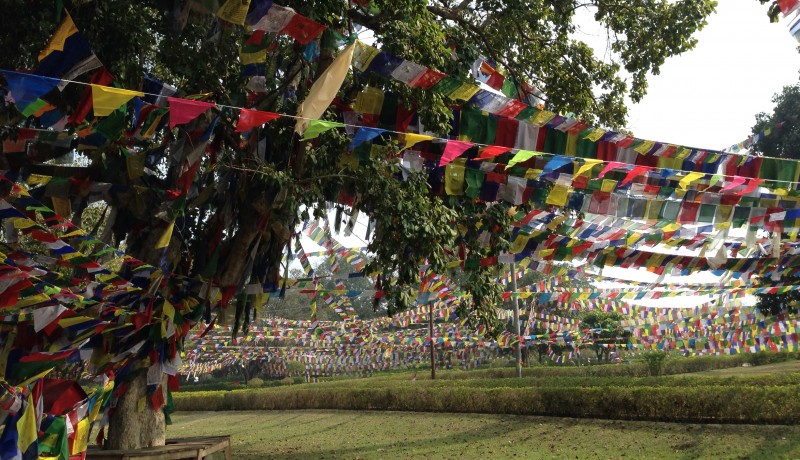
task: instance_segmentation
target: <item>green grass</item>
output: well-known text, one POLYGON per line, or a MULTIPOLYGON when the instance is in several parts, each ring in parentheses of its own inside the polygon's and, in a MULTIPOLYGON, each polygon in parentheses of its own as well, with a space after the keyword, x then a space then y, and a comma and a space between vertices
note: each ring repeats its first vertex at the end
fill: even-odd
POLYGON ((168 427, 168 437, 232 435, 234 458, 245 460, 277 458, 286 459, 314 459, 335 458, 354 459, 469 458, 648 459, 732 458, 769 459, 800 458, 800 426, 706 425, 619 421, 480 414, 454 414, 310 410, 296 411, 186 412, 173 414, 174 424, 168 427))

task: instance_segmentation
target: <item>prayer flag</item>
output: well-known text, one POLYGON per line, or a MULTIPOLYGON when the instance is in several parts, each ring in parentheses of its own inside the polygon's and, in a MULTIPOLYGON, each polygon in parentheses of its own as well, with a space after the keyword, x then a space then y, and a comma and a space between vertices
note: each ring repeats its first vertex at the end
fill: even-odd
POLYGON ((355 47, 355 44, 351 44, 344 50, 313 84, 306 98, 300 105, 298 109, 298 119, 294 130, 299 134, 304 133, 309 124, 309 120, 314 120, 319 118, 329 106, 341 87, 350 67, 355 47))
POLYGON ((169 245, 174 228, 174 220, 167 227, 161 236, 156 244, 155 248, 158 249, 167 247, 169 245))
POLYGON ((169 108, 170 112, 169 125, 173 129, 176 125, 188 123, 196 118, 210 108, 217 106, 213 103, 196 100, 168 97, 169 108))
POLYGON ((527 150, 519 150, 512 159, 511 159, 506 167, 507 170, 512 167, 518 163, 524 162, 536 156, 541 155, 541 153, 527 150))
POLYGON ((367 127, 361 127, 356 133, 350 143, 349 150, 352 150, 357 147, 365 143, 374 139, 379 136, 386 131, 382 129, 367 127))
POLYGON ((679 181, 679 187, 683 190, 687 190, 687 188, 691 183, 696 181, 706 175, 702 172, 690 172, 679 181))
POLYGON ((281 116, 276 113, 260 111, 256 110, 242 109, 239 115, 239 119, 237 125, 236 132, 242 132, 247 131, 255 127, 263 125, 272 120, 279 118, 281 116))
POLYGON ((342 123, 320 120, 310 120, 304 132, 304 137, 300 140, 308 140, 313 139, 317 137, 322 133, 334 128, 338 127, 342 127, 346 126, 342 123))
POLYGON ((38 56, 39 64, 36 70, 36 74, 71 80, 82 74, 103 66, 91 49, 88 43, 76 27, 70 15, 66 12, 59 26, 38 56))
POLYGON ((240 25, 244 25, 250 4, 251 0, 228 0, 217 10, 216 15, 227 22, 240 25))
POLYGON ((449 140, 445 148, 440 161, 439 166, 441 167, 446 165, 461 155, 475 144, 468 142, 463 141, 449 140))
MULTIPOLYGON (((511 150, 511 148, 501 146, 491 145, 482 149, 477 159, 480 160, 492 158, 496 156, 500 155, 511 150)), ((523 152, 522 150, 519 152, 523 152)))
POLYGON ((423 135, 411 133, 405 133, 403 138, 404 142, 404 146, 401 150, 407 149, 416 144, 420 142, 425 141, 433 140, 432 136, 423 135))
POLYGON ((111 114, 134 97, 141 97, 144 95, 142 92, 126 90, 93 84, 91 86, 92 90, 93 108, 95 116, 107 116, 111 114))
POLYGON ((17 444, 22 460, 36 460, 38 457, 38 429, 36 419, 36 406, 32 394, 29 394, 27 403, 23 409, 22 415, 17 421, 17 426, 18 440, 17 444))
POLYGON ((2 71, 7 83, 9 91, 14 99, 17 109, 26 117, 32 115, 33 111, 27 110, 35 101, 48 93, 60 84, 60 80, 52 78, 41 76, 8 71, 2 71))
POLYGON ((295 14, 286 24, 279 33, 288 35, 297 40, 300 44, 307 45, 328 27, 301 15, 295 14))

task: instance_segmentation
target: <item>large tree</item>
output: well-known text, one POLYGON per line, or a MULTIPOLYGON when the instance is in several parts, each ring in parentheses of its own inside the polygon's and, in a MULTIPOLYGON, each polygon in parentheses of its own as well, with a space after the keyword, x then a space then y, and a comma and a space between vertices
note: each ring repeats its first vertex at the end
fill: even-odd
MULTIPOLYGON (((756 122, 752 129, 752 150, 761 155, 769 157, 800 159, 800 102, 800 84, 786 86, 778 93, 774 95, 772 101, 775 105, 771 113, 761 112, 756 115, 756 122)), ((797 290, 780 294, 765 294, 757 296, 758 300, 757 307, 765 316, 771 316, 783 313, 796 313, 800 294, 797 290)), ((793 284, 797 281, 793 279, 780 279, 780 284, 793 284)), ((768 286, 775 283, 770 279, 761 279, 761 285, 768 286)))
MULTIPOLYGON (((37 57, 65 12, 56 6, 62 2, 112 79, 105 84, 131 89, 141 88, 145 72, 179 89, 178 96, 203 95, 216 103, 293 115, 317 78, 330 66, 342 44, 336 40, 356 30, 370 30, 375 45, 393 54, 467 81, 474 61, 482 56, 505 73, 513 95, 528 100, 532 91, 553 111, 572 114, 607 127, 620 128, 625 124, 625 95, 637 101, 645 94, 647 74, 656 73, 667 58, 693 48, 695 32, 704 26, 716 3, 710 0, 651 1, 639 0, 481 0, 468 2, 401 0, 285 0, 282 4, 328 28, 308 47, 284 35, 256 36, 213 15, 220 5, 218 0, 76 1, 13 0, 6 3, 0 23, 3 33, 0 69, 37 69, 37 57), (611 53, 599 57, 589 45, 575 38, 577 12, 586 11, 607 30, 611 53), (255 92, 249 76, 243 75, 240 50, 263 44, 267 59, 258 74, 264 78, 255 92)), ((298 223, 310 213, 322 213, 345 192, 349 205, 369 214, 376 232, 369 249, 375 257, 368 269, 380 271, 378 288, 386 292, 390 313, 410 303, 417 296, 413 288, 420 280, 420 262, 441 270, 456 254, 475 259, 495 256, 509 247, 510 215, 506 203, 480 204, 454 196, 446 199, 431 195, 426 176, 414 174, 401 181, 394 148, 386 148, 356 164, 339 161, 350 140, 341 132, 331 131, 310 142, 301 141, 294 129, 295 120, 283 116, 243 138, 234 131, 236 112, 219 107, 175 130, 164 128, 149 137, 129 137, 105 123, 105 140, 86 152, 88 167, 62 168, 38 165, 37 155, 11 165, 0 155, 0 169, 18 169, 74 179, 69 195, 78 224, 89 197, 79 184, 89 180, 120 185, 102 197, 108 205, 106 241, 163 271, 166 280, 198 280, 237 297, 245 285, 276 283, 282 275, 279 265, 298 223), (166 251, 154 248, 172 222, 176 229, 166 251), (203 151, 195 152, 198 142, 211 141, 203 151)), ((125 374, 129 382, 112 418, 109 447, 134 448, 164 441, 163 415, 158 411, 137 412, 137 401, 145 392, 145 373, 157 344, 141 349, 125 374)), ((416 109, 429 131, 448 133, 453 102, 436 93, 361 74, 350 74, 336 102, 322 117, 337 120, 336 107, 352 103, 352 95, 367 84, 397 94, 401 105, 416 109)), ((472 294, 471 312, 481 321, 490 322, 502 289, 494 282, 497 268, 465 263, 464 290, 472 294)), ((250 311, 249 302, 240 297, 217 303, 199 297, 208 314, 214 306, 237 326, 250 311)), ((47 95, 47 101, 67 115, 79 106, 85 86, 73 84, 47 95)), ((1 116, 5 126, 38 125, 7 106, 1 116)), ((156 292, 156 310, 173 294, 167 281, 156 292)), ((194 285, 183 284, 182 295, 197 297, 194 285)), ((251 11, 266 6, 266 0, 251 0, 251 11)), ((85 128, 79 120, 66 126, 71 132, 85 128)), ((76 77, 85 82, 91 73, 76 77)))

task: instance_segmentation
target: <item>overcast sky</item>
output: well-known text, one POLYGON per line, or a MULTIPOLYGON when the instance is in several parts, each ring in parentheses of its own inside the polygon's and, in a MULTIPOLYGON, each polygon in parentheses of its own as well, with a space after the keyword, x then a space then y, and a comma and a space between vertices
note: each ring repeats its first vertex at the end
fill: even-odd
POLYGON ((746 139, 755 123, 755 113, 772 111, 772 96, 785 86, 797 83, 800 66, 800 54, 797 50, 798 42, 790 35, 788 27, 791 17, 776 23, 770 23, 766 15, 767 7, 754 0, 723 0, 718 2, 717 12, 709 18, 707 26, 697 34, 698 44, 694 50, 668 59, 659 75, 649 76, 649 91, 641 103, 629 105, 628 127, 639 138, 673 143, 698 148, 721 149, 746 139))

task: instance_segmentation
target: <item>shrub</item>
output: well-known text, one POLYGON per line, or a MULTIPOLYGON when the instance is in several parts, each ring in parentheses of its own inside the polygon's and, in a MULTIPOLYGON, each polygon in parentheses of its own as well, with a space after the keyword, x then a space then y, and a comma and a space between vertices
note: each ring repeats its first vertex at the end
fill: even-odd
POLYGON ((664 362, 667 357, 666 353, 662 351, 649 351, 651 352, 644 353, 642 357, 647 365, 648 371, 650 376, 659 376, 663 374, 664 370, 664 362))
POLYGON ((253 387, 257 388, 263 386, 265 382, 261 379, 256 377, 255 378, 251 378, 247 383, 248 388, 249 387, 253 387))
POLYGON ((280 384, 283 386, 291 385, 295 383, 293 378, 291 377, 286 377, 280 380, 280 384))

